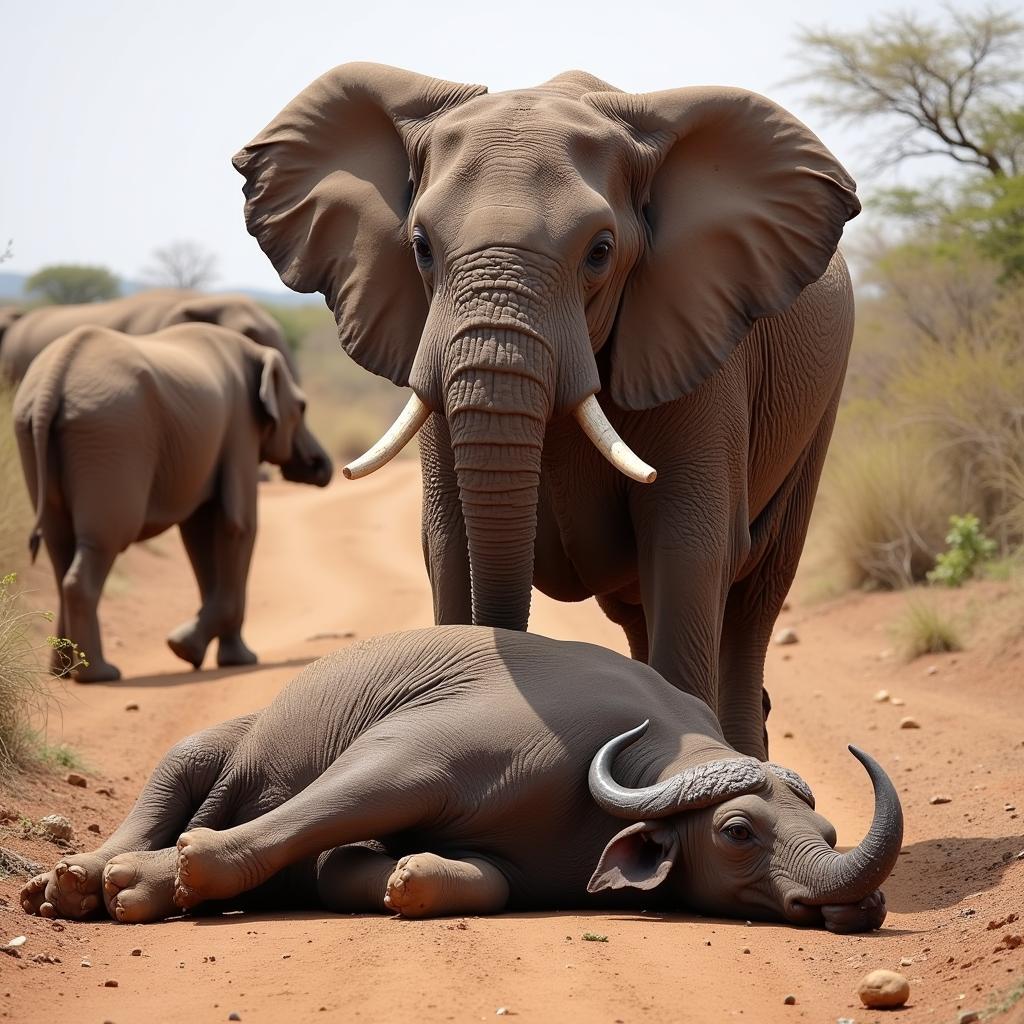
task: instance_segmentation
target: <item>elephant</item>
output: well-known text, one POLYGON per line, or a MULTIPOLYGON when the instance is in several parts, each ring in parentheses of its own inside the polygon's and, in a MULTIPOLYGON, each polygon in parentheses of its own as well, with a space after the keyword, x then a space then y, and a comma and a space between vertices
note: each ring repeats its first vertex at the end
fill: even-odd
POLYGON ((904 828, 899 797, 888 776, 870 756, 850 747, 867 770, 875 792, 874 820, 859 846, 837 853, 835 830, 814 808, 813 793, 796 772, 738 754, 726 741, 708 705, 672 686, 650 667, 601 647, 490 627, 438 626, 373 638, 309 664, 266 708, 188 737, 174 746, 157 766, 127 818, 97 851, 62 858, 51 871, 32 878, 20 896, 26 913, 79 918, 104 908, 115 921, 142 923, 202 906, 323 907, 336 912, 396 912, 408 918, 548 909, 682 908, 708 915, 775 920, 848 932, 880 928, 887 908, 879 888, 898 858, 904 828))
POLYGON ((422 538, 437 623, 527 629, 532 585, 558 600, 591 598, 625 631, 631 653, 718 713, 728 741, 746 755, 767 758, 763 669, 771 631, 796 570, 844 376, 853 325, 852 283, 837 247, 845 222, 859 211, 854 182, 824 145, 798 120, 763 96, 728 87, 692 87, 645 94, 627 94, 582 71, 567 72, 536 88, 499 93, 377 65, 348 63, 316 79, 233 159, 244 180, 245 223, 288 287, 323 294, 337 320, 341 345, 362 366, 414 391, 406 409, 379 443, 343 471, 351 479, 380 467, 418 432, 423 475, 422 538))
POLYGON ((166 288, 149 290, 109 301, 68 305, 48 305, 25 311, 13 309, 7 318, 0 309, 0 376, 16 384, 23 378, 30 364, 45 347, 79 326, 94 325, 106 327, 132 335, 147 335, 177 323, 196 322, 217 324, 242 334, 259 344, 278 350, 296 381, 299 375, 293 354, 274 318, 249 297, 239 294, 206 294, 186 289, 166 288))
MULTIPOLYGON (((218 665, 251 664, 257 659, 241 638, 246 584, 256 531, 257 478, 261 459, 279 465, 285 479, 324 487, 331 480, 332 462, 304 423, 305 400, 281 354, 218 325, 193 323, 174 326, 140 338, 97 326, 80 327, 47 348, 31 365, 14 398, 14 420, 23 472, 37 514, 29 545, 34 559, 43 539, 54 570, 60 601, 58 636, 71 638, 85 656, 70 671, 79 683, 119 679, 119 670, 104 658, 97 614, 98 599, 116 554, 177 524, 200 589, 201 607, 196 617, 172 631, 167 641, 174 653, 198 669, 212 638, 218 638, 218 665)), ((54 671, 64 668, 61 652, 56 652, 54 671)))

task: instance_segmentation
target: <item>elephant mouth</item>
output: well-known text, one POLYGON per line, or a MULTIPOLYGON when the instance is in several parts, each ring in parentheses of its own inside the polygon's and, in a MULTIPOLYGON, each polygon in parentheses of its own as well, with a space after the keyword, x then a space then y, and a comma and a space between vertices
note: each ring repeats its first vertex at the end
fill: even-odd
MULTIPOLYGON (((574 416, 588 438, 608 461, 627 477, 641 483, 653 483, 658 472, 638 457, 618 434, 603 411, 594 395, 589 395, 573 411, 574 416)), ((342 471, 346 479, 359 479, 375 471, 393 459, 414 437, 429 417, 432 410, 414 393, 390 429, 362 456, 345 466, 342 471)))

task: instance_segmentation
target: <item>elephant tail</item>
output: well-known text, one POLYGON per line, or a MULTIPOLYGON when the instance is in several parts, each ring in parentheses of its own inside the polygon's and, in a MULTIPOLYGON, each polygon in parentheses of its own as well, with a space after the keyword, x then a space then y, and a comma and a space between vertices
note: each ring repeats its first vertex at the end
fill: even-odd
POLYGON ((31 431, 35 457, 36 499, 35 520, 29 539, 29 549, 32 562, 36 560, 42 538, 42 523, 46 502, 46 491, 49 443, 53 422, 59 411, 62 403, 64 382, 68 368, 81 345, 93 332, 93 328, 84 327, 77 329, 52 346, 50 357, 40 367, 42 372, 36 382, 31 417, 31 431))

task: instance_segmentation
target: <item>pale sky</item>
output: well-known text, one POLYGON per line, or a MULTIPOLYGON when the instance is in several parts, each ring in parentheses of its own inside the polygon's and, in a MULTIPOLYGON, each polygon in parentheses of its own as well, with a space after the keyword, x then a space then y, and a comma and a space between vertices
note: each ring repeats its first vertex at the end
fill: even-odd
POLYGON ((0 170, 0 246, 13 237, 15 256, 1 269, 28 272, 52 262, 100 262, 127 278, 137 278, 153 248, 179 238, 200 241, 220 257, 220 285, 284 289, 272 268, 244 227, 240 178, 229 159, 310 81, 337 64, 355 60, 378 61, 458 81, 485 83, 494 91, 536 84, 568 68, 581 67, 625 90, 644 91, 696 84, 732 84, 770 95, 807 122, 869 190, 863 146, 871 130, 841 130, 806 105, 806 89, 781 84, 799 69, 793 58, 797 26, 860 29, 873 14, 895 9, 935 10, 930 1, 756 0, 507 0, 339 0, 174 0, 157 4, 142 0, 57 0, 35 3, 0 0, 3 30, 0 70, 3 103, 0 170))

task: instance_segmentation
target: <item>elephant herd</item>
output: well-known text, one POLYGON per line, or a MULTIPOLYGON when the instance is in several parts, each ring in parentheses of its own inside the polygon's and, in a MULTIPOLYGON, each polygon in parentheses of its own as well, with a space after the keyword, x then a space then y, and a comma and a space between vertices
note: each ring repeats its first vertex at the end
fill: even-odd
MULTIPOLYGON (((897 861, 903 818, 895 787, 871 756, 852 748, 875 788, 875 815, 864 841, 844 854, 801 777, 768 759, 763 668, 771 631, 796 570, 845 372, 854 321, 850 278, 837 247, 846 221, 860 211, 853 180, 810 130, 768 99, 739 89, 703 87, 630 95, 578 70, 533 88, 499 93, 372 64, 347 64, 313 81, 233 159, 244 180, 246 226, 291 289, 322 293, 336 317, 342 346, 360 365, 414 392, 394 427, 343 474, 352 480, 380 468, 418 434, 423 478, 422 543, 434 606, 434 627, 376 638, 312 663, 266 708, 184 739, 163 758, 123 825, 95 852, 66 857, 22 891, 27 913, 150 922, 192 908, 258 900, 420 916, 551 907, 663 907, 856 931, 880 927, 886 912, 879 886, 897 861), (527 633, 532 586, 562 601, 594 598, 624 631, 633 658, 527 633)), ((61 589, 61 624, 90 660, 73 671, 82 682, 116 677, 101 649, 95 605, 114 556, 130 543, 178 523, 202 593, 200 613, 169 636, 172 650, 197 667, 215 637, 221 665, 254 660, 241 635, 260 459, 278 463, 287 479, 326 485, 331 463, 303 423, 304 402, 290 355, 264 314, 243 300, 160 294, 90 307, 27 313, 0 340, 0 366, 20 366, 15 418, 29 492, 61 589)))

